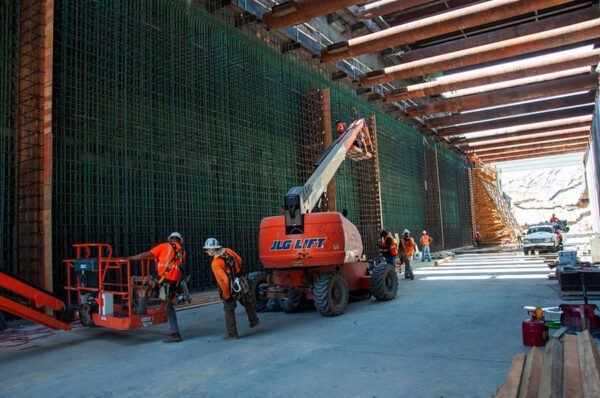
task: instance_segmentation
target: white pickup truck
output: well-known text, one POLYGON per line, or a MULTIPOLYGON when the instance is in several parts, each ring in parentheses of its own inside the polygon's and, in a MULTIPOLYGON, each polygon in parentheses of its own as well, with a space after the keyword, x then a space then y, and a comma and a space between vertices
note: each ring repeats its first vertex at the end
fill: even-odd
POLYGON ((559 247, 559 241, 552 224, 542 224, 544 225, 531 226, 528 230, 523 240, 523 250, 526 255, 533 251, 537 250, 540 252, 556 252, 559 247))

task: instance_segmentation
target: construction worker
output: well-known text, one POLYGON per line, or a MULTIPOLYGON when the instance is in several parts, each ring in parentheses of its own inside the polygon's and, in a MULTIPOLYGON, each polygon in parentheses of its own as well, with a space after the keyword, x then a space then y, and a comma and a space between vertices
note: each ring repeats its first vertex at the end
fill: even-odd
MULTIPOLYGON (((363 150, 364 148, 364 144, 362 140, 364 139, 362 131, 354 141, 353 144, 352 148, 363 150)), ((346 130, 347 128, 347 124, 339 120, 337 121, 336 122, 336 130, 338 137, 342 136, 346 130)))
POLYGON ((558 247, 560 249, 562 249, 562 245, 563 237, 558 225, 554 225, 554 230, 557 237, 558 247))
POLYGON ((551 223, 556 223, 560 221, 553 212, 551 219, 550 220, 551 223))
POLYGON ((236 302, 240 301, 245 308, 250 324, 250 328, 256 327, 259 323, 254 304, 248 296, 249 288, 248 283, 242 272, 242 260, 240 256, 231 249, 222 247, 220 243, 214 238, 208 238, 203 248, 209 257, 212 257, 211 268, 219 286, 219 291, 223 301, 227 332, 223 339, 228 340, 236 340, 239 338, 237 330, 235 314, 236 302))
POLYGON ((469 161, 471 165, 471 167, 475 168, 481 166, 481 164, 480 160, 475 152, 472 152, 469 156, 469 161))
MULTIPOLYGON (((176 299, 176 295, 181 276, 180 266, 182 266, 186 258, 186 253, 183 247, 183 238, 181 234, 177 232, 173 232, 168 238, 168 242, 163 243, 156 246, 148 252, 144 252, 128 258, 135 261, 146 259, 153 259, 157 260, 157 270, 158 278, 159 296, 166 305, 167 316, 170 328, 170 335, 162 341, 166 343, 179 342, 182 340, 179 330, 176 314, 173 305, 176 299)), ((140 302, 138 308, 138 316, 146 312, 148 298, 145 296, 140 298, 140 302)))
POLYGON ((394 236, 383 228, 379 230, 379 235, 381 239, 380 245, 380 249, 381 253, 385 259, 386 263, 396 267, 396 260, 398 253, 398 245, 394 236))
POLYGON ((344 134, 344 133, 346 130, 346 124, 340 120, 337 120, 336 123, 336 130, 338 137, 339 137, 344 134))
POLYGON ((423 251, 421 263, 422 262, 427 261, 431 261, 430 244, 433 240, 434 239, 430 238, 426 231, 424 230, 420 239, 420 243, 422 247, 422 253, 423 251), (424 258, 427 257, 427 260, 424 258))
POLYGON ((480 231, 476 231, 474 239, 475 246, 476 248, 480 248, 481 246, 481 236, 479 232, 480 231))
POLYGON ((405 279, 409 279, 413 280, 414 278, 412 269, 411 264, 415 249, 416 245, 414 239, 410 236, 410 232, 408 229, 404 229, 402 238, 400 241, 400 253, 402 262, 405 266, 405 279))

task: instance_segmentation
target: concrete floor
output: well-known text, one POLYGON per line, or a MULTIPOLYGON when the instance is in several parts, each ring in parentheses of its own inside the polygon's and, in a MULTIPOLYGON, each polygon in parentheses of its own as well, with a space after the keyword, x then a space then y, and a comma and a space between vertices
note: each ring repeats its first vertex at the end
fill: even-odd
POLYGON ((0 350, 0 397, 122 397, 137 396, 224 397, 489 397, 504 380, 513 354, 528 351, 521 343, 520 322, 527 317, 522 305, 554 306, 559 304, 557 282, 544 278, 549 271, 541 260, 509 254, 465 254, 437 268, 427 264, 416 269, 414 282, 401 279, 397 300, 381 303, 372 300, 350 304, 347 313, 339 317, 325 318, 313 311, 295 314, 261 313, 261 326, 251 331, 238 307, 238 326, 243 339, 223 342, 224 325, 221 305, 215 305, 177 313, 185 342, 168 345, 160 342, 168 330, 162 326, 130 332, 80 328, 30 342, 25 346, 0 350))

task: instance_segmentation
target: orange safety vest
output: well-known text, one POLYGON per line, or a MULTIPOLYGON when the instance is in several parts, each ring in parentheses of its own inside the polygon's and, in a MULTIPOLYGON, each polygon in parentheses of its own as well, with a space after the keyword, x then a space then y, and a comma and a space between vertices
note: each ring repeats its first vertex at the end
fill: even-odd
POLYGON ((422 246, 429 246, 430 242, 430 239, 428 235, 423 235, 421 239, 421 242, 422 246))
POLYGON ((397 256, 398 254, 398 244, 396 240, 391 233, 388 233, 383 240, 383 245, 384 245, 388 238, 391 238, 392 242, 389 252, 390 255, 397 256))
POLYGON ((171 281, 175 282, 179 281, 181 274, 179 267, 185 259, 186 254, 185 251, 180 244, 176 243, 172 245, 171 243, 164 243, 157 246, 151 250, 152 253, 157 260, 157 270, 159 278, 161 278, 166 274, 165 279, 171 281))
POLYGON ((411 237, 409 239, 405 239, 405 238, 401 239, 401 256, 404 258, 412 257, 414 253, 415 246, 415 242, 413 238, 411 237))

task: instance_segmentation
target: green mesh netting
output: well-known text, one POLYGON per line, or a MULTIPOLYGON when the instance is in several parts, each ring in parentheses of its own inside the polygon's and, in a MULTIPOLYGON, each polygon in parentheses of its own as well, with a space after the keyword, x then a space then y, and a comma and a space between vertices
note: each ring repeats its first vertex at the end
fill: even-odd
MULTIPOLYGON (((173 229, 185 235, 195 290, 214 286, 201 246, 206 238, 215 237, 241 254, 249 270, 259 268, 257 241, 260 219, 280 213, 286 190, 303 182, 301 176, 308 166, 302 156, 300 133, 311 121, 305 110, 307 93, 324 88, 331 89, 332 119, 353 120, 355 111, 362 117, 376 115, 379 147, 383 225, 393 231, 431 229, 440 220, 428 216, 432 207, 441 207, 426 195, 433 185, 426 170, 431 166, 426 155, 434 145, 425 141, 421 134, 397 121, 350 90, 332 82, 312 68, 300 64, 202 10, 186 8, 181 1, 144 0, 132 2, 56 0, 55 5, 53 108, 54 159, 53 184, 53 246, 56 290, 65 284, 61 259, 73 256, 70 245, 81 242, 104 242, 112 244, 117 255, 133 255, 163 241, 173 229)), ((461 246, 470 240, 470 228, 465 170, 460 157, 440 147, 440 174, 445 246, 461 246)), ((356 192, 361 183, 355 162, 346 162, 335 179, 338 209, 348 209, 348 218, 360 227, 359 214, 365 211, 356 192)), ((3 121, 11 114, 8 90, 2 90, 1 128, 10 133, 13 127, 3 121)), ((10 134, 2 135, 2 165, 10 158, 10 134)), ((369 252, 374 253, 375 231, 362 231, 369 252)), ((0 39, 5 50, 12 47, 4 28, 0 26, 0 39)), ((3 53, 0 73, 5 77, 9 68, 3 53)), ((10 207, 10 197, 4 190, 1 203, 10 207)), ((4 209, 0 217, 12 217, 4 209)), ((3 239, 11 233, 3 227, 3 239)))

